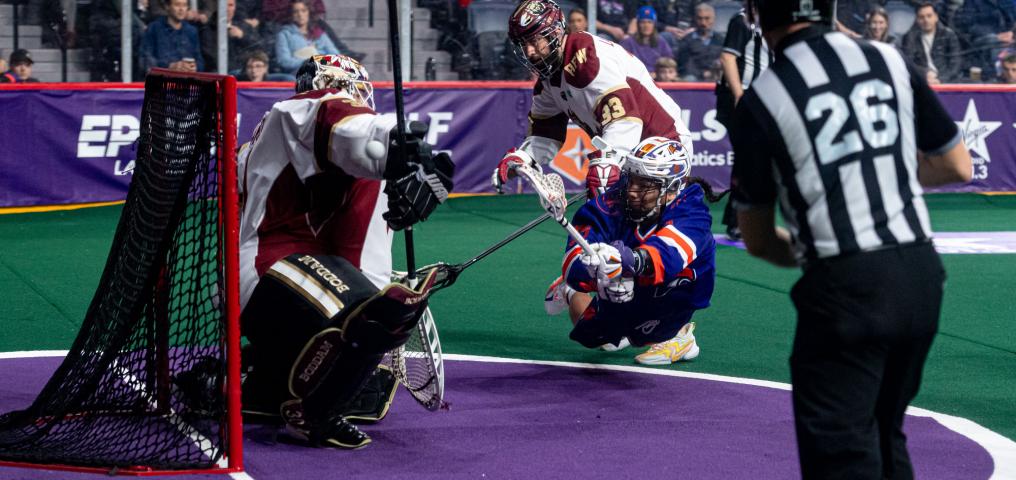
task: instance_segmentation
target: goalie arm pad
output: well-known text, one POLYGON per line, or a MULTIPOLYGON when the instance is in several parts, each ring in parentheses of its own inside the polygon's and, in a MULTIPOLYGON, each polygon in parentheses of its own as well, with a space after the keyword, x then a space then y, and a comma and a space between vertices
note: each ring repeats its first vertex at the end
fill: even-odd
POLYGON ((350 105, 344 97, 339 99, 323 102, 319 110, 314 142, 315 156, 319 158, 326 157, 328 162, 334 164, 350 175, 359 178, 382 179, 388 165, 389 133, 396 125, 395 116, 377 114, 365 106, 350 105))

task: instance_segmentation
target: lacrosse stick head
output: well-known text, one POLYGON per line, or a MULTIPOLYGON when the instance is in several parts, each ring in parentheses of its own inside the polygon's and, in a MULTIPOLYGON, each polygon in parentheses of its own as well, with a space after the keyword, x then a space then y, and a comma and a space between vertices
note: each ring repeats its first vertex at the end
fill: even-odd
POLYGON ((432 292, 448 287, 454 284, 462 270, 461 265, 452 265, 442 262, 433 264, 422 267, 417 270, 417 276, 425 278, 433 269, 435 272, 435 279, 434 284, 431 289, 432 292))
POLYGON ((565 217, 568 202, 563 181, 559 175, 553 173, 545 175, 537 169, 529 165, 524 164, 516 167, 515 172, 520 176, 524 178, 536 192, 544 209, 553 216, 555 220, 559 221, 565 217))

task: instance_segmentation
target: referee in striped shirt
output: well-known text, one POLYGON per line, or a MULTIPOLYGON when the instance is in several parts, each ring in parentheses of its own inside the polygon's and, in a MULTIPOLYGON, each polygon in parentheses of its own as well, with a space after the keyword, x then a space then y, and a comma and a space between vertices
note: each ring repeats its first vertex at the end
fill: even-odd
POLYGON ((945 273, 932 244, 928 213, 922 195, 922 187, 969 181, 972 171, 971 160, 957 128, 923 78, 890 45, 853 39, 831 30, 834 0, 751 0, 757 5, 763 34, 777 55, 772 67, 754 82, 736 108, 732 185, 741 231, 749 253, 781 266, 803 266, 803 275, 790 292, 799 317, 790 361, 795 422, 802 473, 805 478, 842 479, 913 478, 902 427, 904 411, 917 392, 924 363, 938 325, 945 273), (778 198, 787 229, 775 226, 774 205, 778 198))
MULTIPOLYGON (((772 54, 754 20, 757 16, 757 11, 749 15, 747 9, 743 9, 738 14, 732 17, 728 24, 723 50, 720 55, 722 74, 715 88, 717 104, 716 118, 727 130, 729 139, 733 139, 735 133, 733 129, 733 114, 737 103, 751 84, 772 62, 772 54)), ((728 201, 721 221, 725 225, 728 239, 736 241, 741 239, 737 223, 736 213, 732 206, 732 202, 728 201)))

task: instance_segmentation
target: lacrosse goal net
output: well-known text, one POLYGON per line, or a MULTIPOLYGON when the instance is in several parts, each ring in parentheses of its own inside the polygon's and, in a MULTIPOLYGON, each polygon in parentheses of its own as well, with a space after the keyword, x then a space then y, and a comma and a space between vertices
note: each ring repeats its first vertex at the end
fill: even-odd
POLYGON ((237 293, 237 209, 235 152, 236 134, 236 82, 232 77, 204 74, 183 74, 157 69, 147 77, 133 177, 100 282, 70 351, 31 406, 0 415, 0 464, 67 470, 146 475, 159 473, 234 472, 242 469, 242 436, 239 402, 239 303, 237 293))

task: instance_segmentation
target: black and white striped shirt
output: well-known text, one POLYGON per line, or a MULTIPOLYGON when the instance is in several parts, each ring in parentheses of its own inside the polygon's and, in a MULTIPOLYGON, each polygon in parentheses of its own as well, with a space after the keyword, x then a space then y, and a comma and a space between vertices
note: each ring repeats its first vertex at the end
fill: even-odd
MULTIPOLYGON (((772 62, 772 54, 762 35, 758 26, 750 23, 744 9, 739 14, 732 17, 728 25, 723 50, 737 57, 737 67, 743 89, 747 90, 751 84, 772 62)), ((720 80, 726 85, 726 78, 720 80)))
POLYGON ((795 252, 801 262, 929 240, 931 236, 928 215, 917 176, 917 150, 934 154, 943 153, 960 141, 960 133, 924 79, 891 45, 855 40, 821 26, 813 26, 785 37, 776 51, 776 61, 755 83, 739 104, 735 116, 735 128, 744 133, 734 138, 735 162, 732 176, 733 198, 738 209, 772 205, 778 196, 786 225, 793 236, 795 252))

